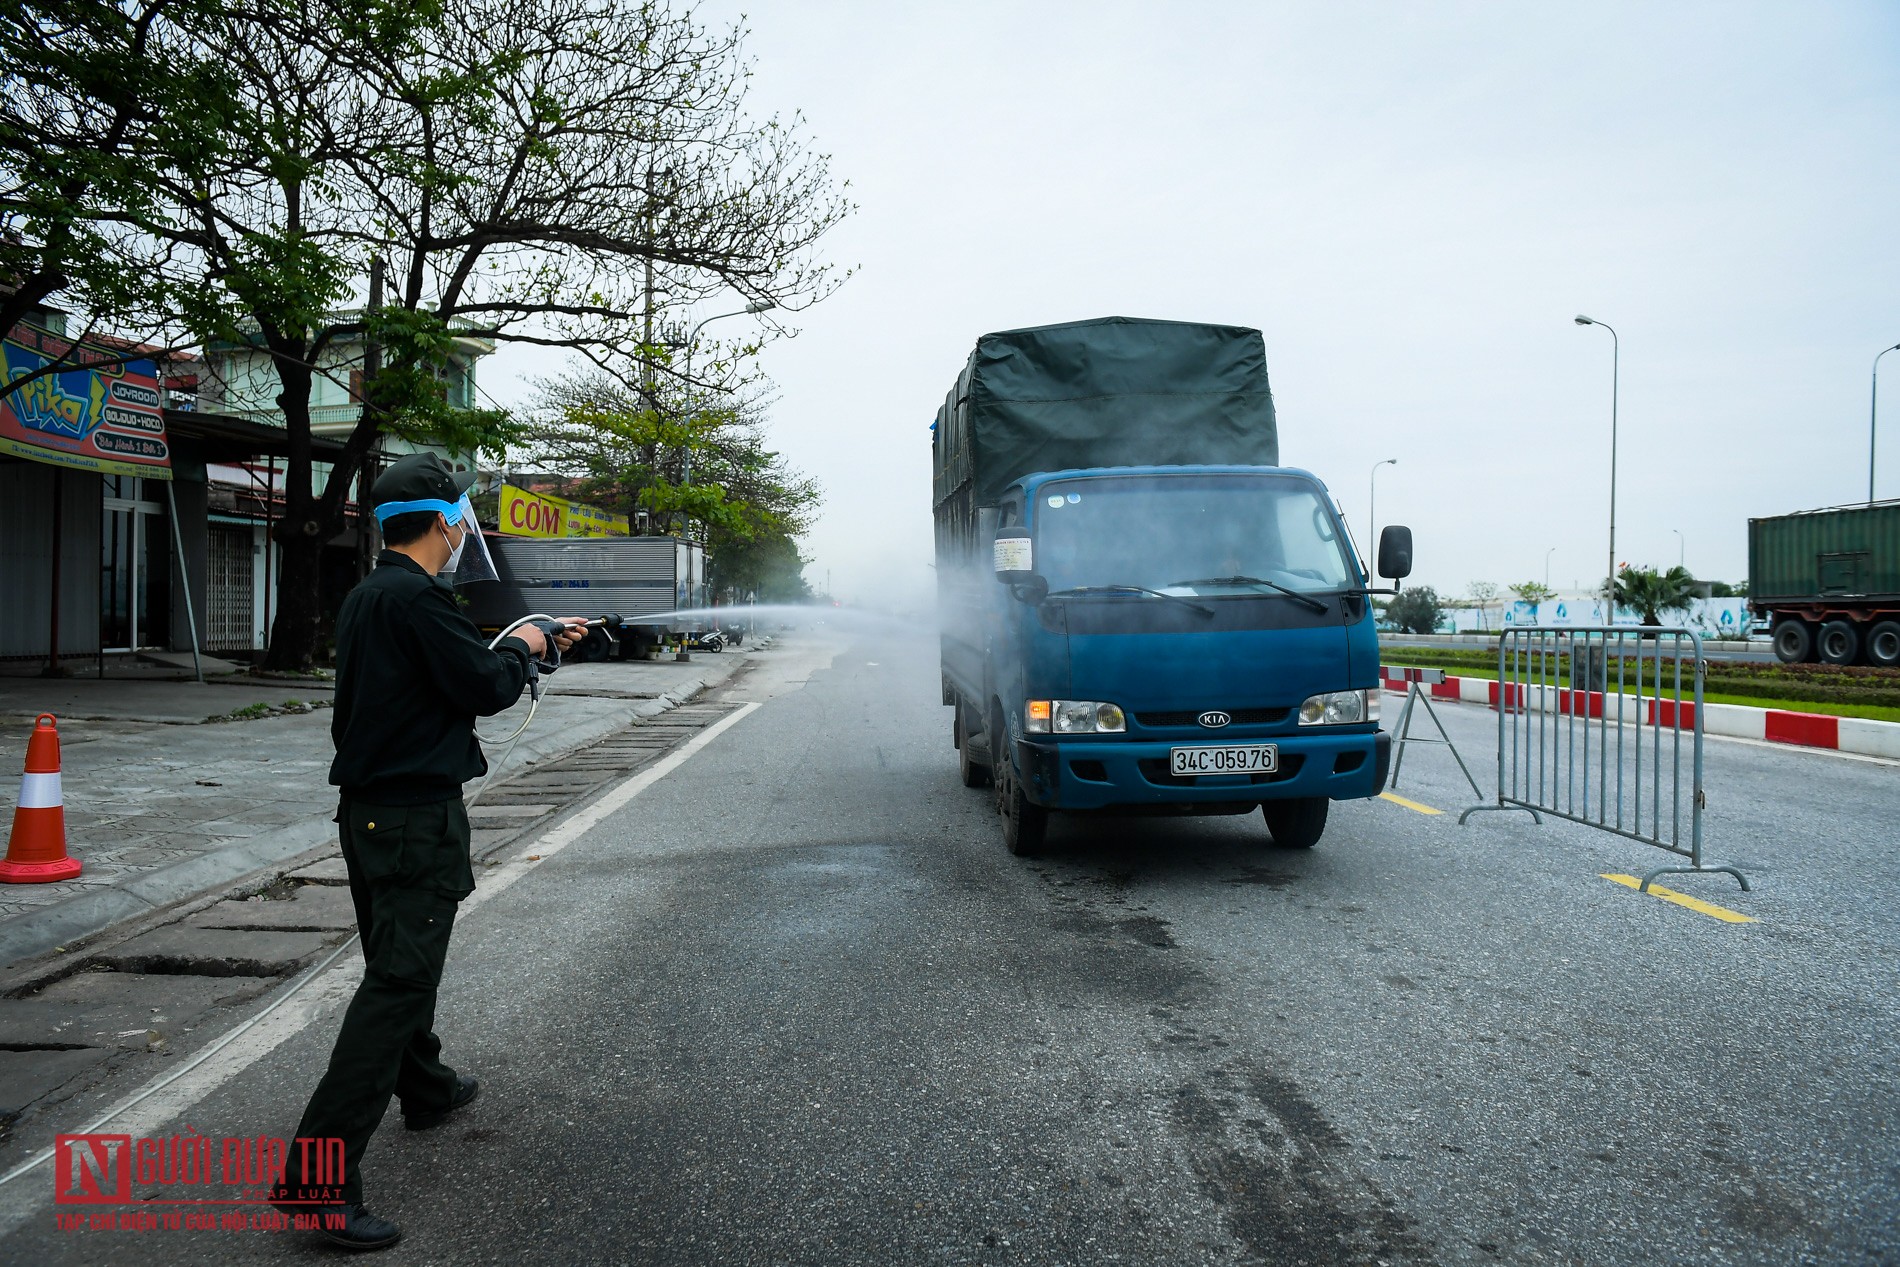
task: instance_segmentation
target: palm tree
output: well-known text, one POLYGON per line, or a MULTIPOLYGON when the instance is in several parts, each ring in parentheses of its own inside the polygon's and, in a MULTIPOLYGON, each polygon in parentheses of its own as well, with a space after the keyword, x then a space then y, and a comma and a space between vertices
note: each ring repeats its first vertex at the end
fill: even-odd
POLYGON ((1650 568, 1633 568, 1626 565, 1619 570, 1615 581, 1614 596, 1617 604, 1640 613, 1644 626, 1661 626, 1661 612, 1688 610, 1696 596, 1694 577, 1680 564, 1663 572, 1650 568))

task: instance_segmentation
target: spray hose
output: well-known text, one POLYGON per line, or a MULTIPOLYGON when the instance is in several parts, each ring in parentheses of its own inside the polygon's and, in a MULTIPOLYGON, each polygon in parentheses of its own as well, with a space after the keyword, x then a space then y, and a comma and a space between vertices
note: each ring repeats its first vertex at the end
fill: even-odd
MULTIPOLYGON (((522 736, 534 720, 543 692, 543 677, 556 671, 563 660, 553 631, 544 629, 546 648, 541 659, 530 659, 528 686, 530 705, 527 715, 516 729, 508 735, 496 738, 477 734, 477 739, 486 747, 507 744, 500 758, 492 764, 489 772, 473 795, 466 798, 466 804, 472 805, 479 799, 507 761, 522 736)), ((516 619, 498 632, 488 645, 491 650, 518 628, 531 623, 542 622, 551 626, 557 624, 556 618, 540 613, 533 613, 516 619)), ((621 625, 620 616, 610 615, 589 620, 579 628, 590 629, 621 625)))

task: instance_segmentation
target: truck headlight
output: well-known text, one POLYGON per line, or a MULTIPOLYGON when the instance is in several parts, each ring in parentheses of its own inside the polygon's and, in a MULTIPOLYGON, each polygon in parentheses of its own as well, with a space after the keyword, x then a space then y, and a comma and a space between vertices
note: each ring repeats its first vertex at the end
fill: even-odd
POLYGON ((1333 692, 1313 696, 1304 701, 1299 710, 1299 724, 1303 726, 1350 724, 1376 722, 1379 717, 1379 691, 1356 690, 1333 692))
POLYGON ((1083 734, 1088 733, 1120 733, 1126 731, 1126 719, 1122 709, 1111 703, 1088 701, 1048 700, 1030 700, 1025 703, 1025 733, 1083 734))

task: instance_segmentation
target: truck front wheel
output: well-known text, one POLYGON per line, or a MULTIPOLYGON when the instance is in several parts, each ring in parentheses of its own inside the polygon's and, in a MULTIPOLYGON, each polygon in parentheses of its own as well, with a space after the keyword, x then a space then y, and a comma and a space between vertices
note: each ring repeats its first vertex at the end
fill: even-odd
POLYGON ((1002 821, 1004 843, 1012 855, 1023 857, 1033 856, 1042 850, 1050 811, 1029 801, 1008 760, 999 760, 994 767, 996 779, 998 808, 1002 821))
POLYGON ((1829 620, 1822 625, 1817 642, 1819 658, 1824 663, 1844 666, 1854 664, 1859 657, 1861 639, 1858 627, 1851 620, 1829 620))
POLYGON ((1806 662, 1812 658, 1814 641, 1812 628, 1806 623, 1798 619, 1785 619, 1774 626, 1772 641, 1774 652, 1780 662, 1789 664, 1806 662))
POLYGON ((1029 801, 1011 757, 1009 736, 1001 707, 993 704, 986 736, 990 762, 989 773, 995 785, 995 802, 1002 824, 1004 843, 1011 854, 1021 857, 1031 856, 1039 852, 1043 844, 1048 820, 1048 810, 1029 801))
POLYGON ((963 786, 971 788, 980 788, 991 782, 993 766, 975 751, 977 740, 970 732, 971 713, 960 701, 954 710, 953 736, 958 752, 959 775, 963 786))
POLYGON ((1322 796, 1265 802, 1260 807, 1274 844, 1280 848, 1295 849, 1311 848, 1321 839, 1326 825, 1330 801, 1322 796))

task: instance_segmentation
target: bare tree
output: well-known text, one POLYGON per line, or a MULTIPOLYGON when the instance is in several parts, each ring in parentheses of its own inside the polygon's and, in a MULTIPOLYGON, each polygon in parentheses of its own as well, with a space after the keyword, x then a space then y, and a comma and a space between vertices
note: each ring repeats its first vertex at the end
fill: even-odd
POLYGON ((1478 612, 1481 629, 1488 631, 1488 606, 1497 601, 1501 593, 1501 589, 1497 584, 1486 581, 1473 581, 1467 587, 1467 596, 1478 612))

